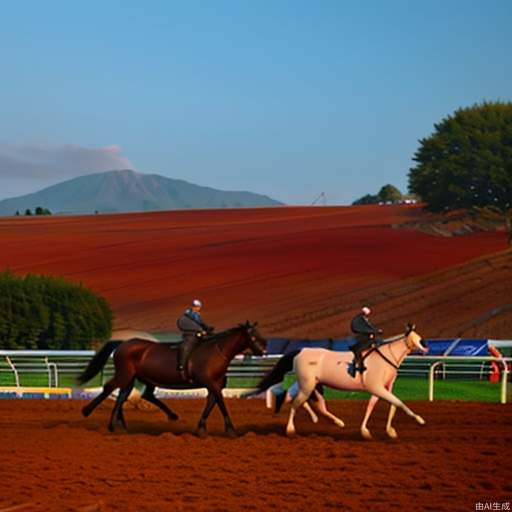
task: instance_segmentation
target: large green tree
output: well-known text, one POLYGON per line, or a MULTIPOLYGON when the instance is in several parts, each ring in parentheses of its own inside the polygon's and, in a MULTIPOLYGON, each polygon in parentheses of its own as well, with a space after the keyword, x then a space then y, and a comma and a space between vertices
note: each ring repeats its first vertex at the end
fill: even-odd
POLYGON ((500 209, 505 215, 509 229, 509 241, 512 236, 511 216, 512 202, 512 102, 486 102, 466 108, 459 109, 436 125, 434 133, 420 141, 420 145, 413 158, 417 165, 409 170, 409 190, 420 196, 429 210, 438 211, 461 208, 494 206, 500 209))

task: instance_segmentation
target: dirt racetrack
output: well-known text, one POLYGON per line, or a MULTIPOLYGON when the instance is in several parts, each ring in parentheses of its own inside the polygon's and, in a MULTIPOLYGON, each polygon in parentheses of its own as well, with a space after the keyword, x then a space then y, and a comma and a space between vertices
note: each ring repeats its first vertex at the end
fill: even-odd
POLYGON ((103 406, 87 420, 78 414, 84 402, 60 401, 0 400, 0 446, 1 476, 0 509, 27 512, 52 511, 204 511, 267 510, 406 511, 475 511, 477 503, 512 503, 512 408, 508 405, 453 402, 410 402, 411 407, 427 420, 423 428, 399 412, 395 420, 399 441, 386 439, 384 428, 387 405, 379 403, 369 424, 375 440, 363 441, 357 431, 367 403, 356 401, 330 401, 331 410, 345 420, 347 426, 343 431, 321 419, 318 425, 311 424, 304 410, 299 412, 296 423, 299 435, 290 439, 283 435, 286 414, 275 417, 265 409, 262 400, 243 401, 232 399, 227 404, 240 437, 231 440, 223 435, 220 414, 214 409, 209 424, 210 437, 201 440, 192 434, 204 404, 203 400, 180 400, 171 404, 181 417, 178 422, 167 422, 159 411, 125 408, 130 433, 107 433, 106 424, 113 401, 103 406))

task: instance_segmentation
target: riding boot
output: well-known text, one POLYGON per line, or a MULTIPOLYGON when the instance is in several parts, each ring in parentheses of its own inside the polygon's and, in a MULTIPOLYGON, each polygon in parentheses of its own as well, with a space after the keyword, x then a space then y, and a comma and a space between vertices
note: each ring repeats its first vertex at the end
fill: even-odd
POLYGON ((357 336, 357 342, 349 347, 354 354, 354 358, 352 362, 349 366, 347 370, 349 374, 353 377, 355 377, 357 372, 362 374, 366 369, 362 357, 362 352, 368 348, 369 342, 370 341, 365 338, 357 336))
POLYGON ((178 370, 180 373, 183 380, 187 380, 187 376, 186 365, 190 351, 191 347, 191 339, 185 338, 183 342, 179 345, 178 352, 178 370))
POLYGON ((178 354, 178 369, 184 381, 192 382, 192 380, 188 374, 187 365, 190 355, 196 345, 197 341, 195 336, 191 337, 185 337, 184 341, 180 344, 178 354))
POLYGON ((354 350, 354 358, 348 370, 348 373, 353 377, 355 377, 357 372, 361 373, 362 374, 366 369, 362 360, 360 350, 354 350))

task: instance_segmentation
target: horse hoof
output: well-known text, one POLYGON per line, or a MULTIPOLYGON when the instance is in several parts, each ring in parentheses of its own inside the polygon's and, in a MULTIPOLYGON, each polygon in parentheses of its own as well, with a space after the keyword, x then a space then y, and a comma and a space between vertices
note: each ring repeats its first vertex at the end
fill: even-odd
POLYGON ((367 440, 371 440, 372 438, 372 436, 369 430, 367 429, 361 429, 361 433, 363 438, 367 440))
POLYGON ((204 438, 208 436, 208 433, 205 427, 199 427, 196 432, 196 435, 200 438, 204 438))
POLYGON ((179 419, 179 416, 177 414, 173 413, 168 415, 168 419, 171 421, 175 421, 179 419))
POLYGON ((340 428, 344 428, 345 426, 344 422, 342 420, 338 420, 334 422, 336 423, 335 424, 339 426, 340 428))
POLYGON ((387 430, 387 432, 388 436, 392 439, 397 439, 398 437, 396 430, 393 428, 391 428, 387 430))
POLYGON ((288 437, 292 437, 296 435, 296 433, 295 429, 288 429, 286 430, 286 434, 288 437))
POLYGON ((226 432, 227 436, 231 438, 235 438, 239 436, 237 435, 236 431, 232 428, 230 428, 226 430, 226 432))
POLYGON ((420 416, 418 415, 417 414, 415 418, 416 420, 420 425, 424 425, 426 423, 424 419, 420 416))
POLYGON ((108 427, 109 432, 113 433, 114 431, 114 426, 111 424, 109 424, 108 427))
POLYGON ((84 417, 88 417, 90 414, 90 413, 87 409, 86 407, 83 407, 81 411, 81 412, 84 417))

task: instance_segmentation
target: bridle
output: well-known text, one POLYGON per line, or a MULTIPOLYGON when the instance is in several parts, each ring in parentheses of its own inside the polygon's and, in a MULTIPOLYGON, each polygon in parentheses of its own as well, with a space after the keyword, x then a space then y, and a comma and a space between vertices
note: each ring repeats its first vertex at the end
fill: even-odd
MULTIPOLYGON (((250 344, 249 348, 259 350, 262 354, 264 351, 263 347, 258 343, 258 338, 253 334, 254 327, 252 326, 248 327, 247 325, 240 325, 238 328, 243 331, 249 336, 250 344)), ((221 356, 225 361, 230 362, 230 360, 222 350, 219 344, 217 342, 215 345, 217 349, 221 356)))
POLYGON ((259 351, 260 353, 264 353, 265 347, 263 346, 259 343, 259 339, 263 339, 263 338, 256 336, 254 332, 254 326, 252 326, 248 328, 246 332, 249 337, 250 347, 253 350, 259 351))
POLYGON ((395 361, 392 361, 379 350, 379 347, 373 347, 363 358, 363 362, 372 352, 376 352, 380 357, 397 370, 399 369, 401 362, 395 355, 392 350, 391 345, 398 341, 404 341, 405 345, 409 352, 412 351, 415 345, 414 342, 409 339, 409 335, 412 331, 412 328, 402 339, 402 337, 397 340, 394 340, 384 344, 389 346, 389 350, 392 356, 395 361))

